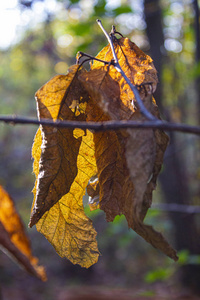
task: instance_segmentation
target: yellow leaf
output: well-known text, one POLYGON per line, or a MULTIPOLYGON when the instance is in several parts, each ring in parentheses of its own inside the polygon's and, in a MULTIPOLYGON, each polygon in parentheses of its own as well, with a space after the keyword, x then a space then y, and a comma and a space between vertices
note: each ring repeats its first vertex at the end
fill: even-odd
MULTIPOLYGON (((36 181, 34 191, 34 202, 31 220, 31 226, 36 223, 37 230, 43 234, 55 248, 59 255, 63 257, 67 257, 72 262, 87 268, 98 261, 99 253, 96 240, 96 232, 92 225, 92 221, 85 215, 82 200, 86 187, 91 176, 93 176, 97 173, 94 152, 93 134, 89 131, 65 129, 56 129, 45 126, 41 126, 36 135, 33 146, 32 153, 34 160, 33 170, 36 176, 36 181)), ((78 66, 72 66, 66 76, 56 76, 36 93, 39 115, 43 117, 47 117, 51 108, 51 118, 60 118, 69 120, 83 120, 85 116, 86 101, 88 100, 87 95, 77 79, 77 72, 83 72, 78 70, 78 66), (75 109, 76 104, 79 115, 75 109)))
MULTIPOLYGON (((72 263, 80 265, 87 268, 98 261, 99 253, 96 240, 96 232, 92 225, 92 221, 85 215, 82 200, 87 185, 90 178, 96 174, 96 164, 94 154, 94 147, 93 136, 91 132, 87 130, 87 134, 82 137, 82 142, 79 151, 77 162, 78 173, 74 181, 71 186, 70 191, 65 195, 44 214, 36 225, 37 230, 43 234, 55 248, 58 253, 61 257, 67 257, 72 263)), ((39 141, 42 141, 40 131, 38 131, 36 141, 33 146, 34 168, 37 177, 39 164, 39 156, 36 151, 35 143, 39 141)), ((79 138, 81 131, 75 129, 74 135, 79 138)), ((40 146, 38 143, 37 146, 40 150, 40 146)))
POLYGON ((24 226, 15 208, 13 201, 7 192, 0 186, 0 243, 3 248, 10 253, 13 258, 31 274, 39 278, 44 281, 46 280, 46 276, 45 271, 43 267, 38 265, 38 259, 32 255, 30 244, 30 242, 25 232, 24 226))
MULTIPOLYGON (((37 155, 40 156, 39 165, 39 170, 37 176, 37 186, 36 197, 29 226, 32 227, 42 216, 48 210, 64 195, 69 192, 72 183, 77 175, 77 159, 82 137, 74 137, 73 130, 65 128, 56 128, 45 126, 41 126, 42 136, 41 152, 37 155)), ((72 66, 67 75, 57 75, 41 88, 36 94, 39 118, 47 118, 55 120, 59 119, 64 120, 75 120, 79 121, 85 119, 85 114, 83 110, 80 110, 80 114, 77 116, 70 107, 75 100, 80 102, 83 108, 88 96, 84 91, 81 84, 77 79, 77 74, 84 71, 78 70, 78 66, 72 66)), ((36 145, 38 142, 36 137, 34 146, 37 152, 38 145, 36 145)))

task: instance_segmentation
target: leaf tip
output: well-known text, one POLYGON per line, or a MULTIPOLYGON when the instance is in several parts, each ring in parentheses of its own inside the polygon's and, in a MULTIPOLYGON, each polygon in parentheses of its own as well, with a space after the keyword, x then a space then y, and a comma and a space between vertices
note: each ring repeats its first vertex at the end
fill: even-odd
POLYGON ((33 227, 32 221, 30 220, 28 224, 28 227, 31 228, 33 227))
POLYGON ((172 258, 176 263, 179 259, 179 257, 177 255, 176 250, 172 258))
POLYGON ((40 219, 41 218, 40 214, 35 214, 33 211, 30 217, 30 220, 28 226, 30 228, 32 228, 35 224, 36 226, 36 224, 40 219))

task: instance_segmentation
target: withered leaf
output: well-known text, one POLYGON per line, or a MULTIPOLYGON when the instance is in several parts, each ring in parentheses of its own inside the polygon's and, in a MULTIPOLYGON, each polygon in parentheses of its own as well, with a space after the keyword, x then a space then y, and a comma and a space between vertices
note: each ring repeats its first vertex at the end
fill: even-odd
MULTIPOLYGON (((65 128, 56 128, 45 126, 41 126, 42 134, 42 142, 41 149, 42 149, 39 162, 39 172, 37 180, 37 186, 36 197, 30 221, 30 227, 37 223, 44 213, 50 209, 62 196, 69 192, 72 183, 77 175, 77 159, 82 137, 75 137, 72 130, 65 128)), ((64 120, 84 120, 85 116, 84 107, 87 100, 87 95, 81 85, 77 78, 77 73, 83 72, 83 70, 79 70, 77 64, 69 68, 69 71, 67 75, 57 75, 42 87, 36 94, 36 98, 39 118, 46 118, 55 120, 59 119, 64 120), (77 109, 77 113, 73 112, 76 110, 75 103, 79 103, 79 107, 77 109)), ((37 143, 37 138, 34 142, 37 143)))
MULTIPOLYGON (((82 200, 87 185, 90 178, 96 174, 96 164, 94 154, 94 149, 93 134, 89 131, 65 129, 55 129, 44 126, 39 129, 35 137, 32 151, 32 155, 34 159, 33 169, 36 176, 36 181, 34 191, 34 200, 33 211, 31 221, 31 226, 35 224, 38 231, 42 233, 51 243, 61 257, 66 257, 72 262, 87 268, 98 261, 99 253, 96 240, 96 232, 92 225, 92 221, 85 215, 82 200)), ((75 66, 69 69, 68 75, 53 78, 53 90, 51 81, 44 86, 36 95, 38 104, 39 115, 48 116, 48 97, 50 97, 51 109, 52 118, 60 118, 69 120, 83 120, 85 117, 85 106, 87 99, 76 76, 79 67, 75 66), (79 104, 76 111, 73 106, 75 102, 79 104), (56 98, 56 104, 52 101, 56 98)))
MULTIPOLYGON (((124 214, 130 227, 155 247, 159 249, 175 260, 177 260, 176 252, 168 243, 161 234, 157 232, 151 227, 143 224, 143 220, 152 201, 152 192, 156 186, 156 180, 161 168, 164 153, 168 142, 168 138, 165 133, 159 130, 143 129, 128 129, 123 131, 96 133, 94 134, 95 148, 95 153, 97 161, 99 183, 99 205, 101 209, 105 211, 107 220, 112 221, 117 214, 124 214), (110 135, 115 135, 116 140, 114 143, 110 135)), ((79 76, 80 81, 85 82, 85 87, 93 99, 94 104, 99 105, 102 111, 104 111, 108 119, 129 119, 137 121, 144 121, 145 119, 140 113, 134 103, 135 98, 130 88, 123 78, 113 66, 103 66, 101 62, 95 61, 91 67, 90 71, 79 76)), ((157 79, 157 73, 153 65, 151 58, 143 53, 137 46, 128 39, 121 38, 114 43, 116 53, 118 57, 120 65, 133 84, 141 85, 139 91, 142 100, 146 107, 151 113, 159 118, 159 113, 155 101, 152 96, 152 92, 156 89, 157 79)), ((109 61, 112 57, 111 49, 107 45, 97 56, 98 59, 109 61)))
MULTIPOLYGON (((161 167, 162 161, 160 158, 160 145, 166 147, 167 144, 163 144, 168 141, 163 132, 163 139, 160 141, 154 131, 149 129, 147 130, 134 130, 128 129, 129 137, 127 140, 126 149, 127 166, 128 166, 130 172, 130 176, 134 185, 134 193, 132 205, 129 206, 130 212, 128 217, 126 216, 129 226, 147 241, 155 247, 160 250, 173 259, 177 260, 176 252, 168 243, 162 235, 150 226, 144 224, 143 221, 148 209, 151 205, 152 199, 152 191, 155 189, 156 179, 158 175, 159 164, 161 167)), ((161 158, 162 160, 163 152, 161 158)))
POLYGON ((39 278, 44 281, 46 280, 46 276, 45 272, 44 267, 38 265, 38 259, 32 255, 31 249, 30 242, 26 234, 23 223, 22 223, 21 219, 16 210, 12 199, 6 191, 0 185, 0 243, 3 249, 5 249, 6 253, 9 253, 11 257, 21 265, 27 271, 31 274, 39 278))
MULTIPOLYGON (((118 57, 119 63, 123 70, 134 85, 139 85, 146 83, 152 83, 152 92, 154 92, 156 88, 158 79, 157 78, 157 72, 154 66, 153 61, 150 56, 146 55, 136 44, 132 42, 127 38, 121 38, 114 41, 114 46, 117 57, 118 57)), ((99 59, 106 61, 111 61, 113 58, 111 49, 109 45, 102 49, 96 57, 99 59)), ((121 73, 117 72, 115 68, 111 66, 110 75, 117 83, 122 80, 121 73)), ((121 90, 122 96, 121 100, 127 102, 127 95, 122 93, 122 91, 129 91, 130 93, 130 88, 126 81, 123 81, 123 89, 121 90)), ((90 69, 98 69, 102 67, 102 63, 98 61, 94 61, 90 69)))
MULTIPOLYGON (((87 185, 90 178, 96 174, 96 166, 94 154, 94 145, 91 132, 87 131, 86 135, 82 130, 74 130, 74 136, 78 138, 83 133, 82 141, 77 159, 77 163, 78 173, 73 183, 70 188, 70 191, 65 195, 43 215, 36 225, 37 230, 43 234, 55 248, 58 253, 61 257, 67 257, 72 263, 80 265, 87 268, 98 261, 99 254, 96 239, 96 232, 92 225, 92 221, 85 215, 82 200, 87 185)), ((40 129, 36 135, 35 142, 33 146, 34 170, 36 177, 36 179, 39 173, 39 160, 40 156, 38 153, 42 139, 40 129)), ((36 196, 36 192, 34 188, 34 196, 36 196)))
MULTIPOLYGON (((112 221, 116 215, 124 213, 123 208, 123 204, 121 200, 119 200, 123 195, 123 191, 124 187, 126 188, 124 183, 128 174, 126 168, 125 170, 126 161, 124 153, 124 149, 121 145, 119 139, 119 134, 121 136, 119 132, 111 131, 106 131, 102 132, 96 132, 92 135, 94 136, 95 154, 97 169, 98 183, 97 188, 95 192, 93 191, 94 189, 90 183, 87 190, 91 198, 90 203, 93 204, 89 206, 94 210, 96 204, 96 208, 100 207, 101 209, 105 211, 107 221, 112 221), (96 203, 95 198, 97 195, 97 191, 99 191, 99 205, 96 203)), ((96 98, 94 102, 91 98, 86 109, 87 121, 97 120, 100 121, 105 121, 110 120, 109 116, 105 115, 104 111, 100 107, 96 105, 96 98)))
MULTIPOLYGON (((94 99, 98 99, 98 105, 101 106, 105 113, 109 113, 112 119, 123 119, 128 120, 137 111, 136 106, 135 97, 130 87, 120 73, 116 70, 114 66, 104 66, 100 61, 94 61, 91 67, 91 71, 80 75, 79 77, 82 82, 94 99)), ((152 59, 141 50, 132 42, 127 38, 115 39, 114 45, 117 56, 119 60, 119 63, 126 75, 131 81, 135 85, 141 86, 140 91, 140 96, 148 110, 149 108, 149 102, 146 103, 146 92, 151 94, 155 91, 157 84, 157 72, 153 64, 152 59)), ((108 45, 100 51, 100 53, 96 56, 97 58, 105 61, 109 61, 113 58, 110 46, 108 45)))

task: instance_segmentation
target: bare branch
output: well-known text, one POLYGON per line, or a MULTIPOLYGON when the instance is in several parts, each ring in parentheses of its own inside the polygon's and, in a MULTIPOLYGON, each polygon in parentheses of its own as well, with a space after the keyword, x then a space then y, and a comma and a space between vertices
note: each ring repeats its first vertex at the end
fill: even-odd
POLYGON ((0 116, 0 122, 9 123, 13 125, 18 124, 46 125, 48 126, 68 128, 75 129, 73 128, 88 129, 98 131, 116 130, 129 128, 142 129, 150 128, 155 129, 160 129, 168 131, 174 131, 192 134, 200 135, 200 126, 194 126, 183 124, 172 123, 164 121, 158 120, 141 122, 139 121, 130 121, 132 120, 124 121, 117 121, 95 122, 90 122, 66 121, 58 120, 54 121, 50 119, 43 119, 39 120, 34 118, 18 117, 14 116, 0 116))
POLYGON ((100 27, 105 35, 110 45, 114 60, 112 64, 115 68, 123 77, 126 81, 130 87, 135 96, 135 98, 137 102, 140 109, 141 114, 142 114, 149 120, 157 120, 157 118, 150 113, 146 108, 143 103, 143 102, 140 97, 139 93, 136 86, 132 84, 130 80, 126 75, 122 69, 119 63, 114 47, 112 39, 106 31, 103 26, 100 19, 99 21, 97 18, 97 22, 100 27))

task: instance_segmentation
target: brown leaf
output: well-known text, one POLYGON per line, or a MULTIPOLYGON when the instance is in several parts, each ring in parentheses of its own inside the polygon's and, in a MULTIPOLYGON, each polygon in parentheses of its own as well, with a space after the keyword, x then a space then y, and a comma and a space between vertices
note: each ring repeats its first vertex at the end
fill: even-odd
MULTIPOLYGON (((78 172, 77 165, 77 157, 78 155, 82 137, 74 137, 73 130, 65 128, 56 128, 45 126, 41 126, 42 134, 42 143, 39 164, 39 171, 37 185, 36 197, 29 226, 31 227, 36 224, 43 214, 47 211, 64 195, 69 192, 71 186, 78 172)), ((39 118, 46 118, 55 120, 59 119, 64 120, 85 120, 85 101, 87 100, 87 96, 77 78, 77 74, 83 72, 78 70, 78 66, 71 66, 67 75, 57 75, 42 87, 36 94, 38 113, 39 118), (79 103, 79 107, 76 107, 76 103, 79 103)), ((36 138, 34 147, 37 149, 37 138, 36 138)))
POLYGON ((43 267, 38 265, 38 259, 32 256, 31 248, 30 246, 30 242, 25 232, 24 226, 15 208, 13 201, 6 191, 0 186, 0 243, 3 248, 7 252, 24 268, 31 274, 39 278, 44 281, 46 280, 46 276, 45 271, 43 267))
MULTIPOLYGON (((143 220, 152 201, 152 191, 155 190, 157 177, 160 171, 163 160, 163 156, 168 142, 168 138, 165 133, 159 130, 143 129, 128 129, 123 131, 96 133, 94 134, 95 152, 97 163, 99 183, 99 202, 100 208, 104 210, 108 221, 112 221, 117 214, 124 214, 130 227, 155 247, 159 249, 175 260, 177 260, 176 252, 167 242, 160 233, 156 232, 152 227, 143 224, 143 220)), ((94 102, 94 106, 99 105, 102 116, 102 111, 106 113, 107 119, 128 119, 141 121, 145 120, 138 110, 135 104, 135 98, 130 88, 121 75, 113 66, 102 66, 101 62, 95 61, 91 67, 91 71, 80 75, 79 78, 84 83, 87 90, 94 102)), ((151 58, 143 53, 137 46, 128 39, 121 38, 114 43, 116 53, 118 57, 120 65, 133 84, 140 85, 140 95, 147 109, 159 118, 159 113, 155 101, 152 97, 152 92, 156 89, 157 79, 156 71, 153 65, 151 58)), ((97 56, 97 58, 108 61, 112 59, 112 53, 108 45, 97 56)))
MULTIPOLYGON (((119 61, 119 63, 123 70, 134 85, 139 85, 151 82, 153 87, 152 91, 154 92, 156 88, 158 79, 157 78, 157 72, 153 64, 153 61, 150 56, 146 55, 136 44, 132 42, 127 38, 121 38, 114 41, 114 45, 115 51, 119 61)), ((96 57, 99 59, 106 61, 112 61, 113 57, 110 44, 102 49, 96 57)), ((121 75, 112 65, 110 76, 117 81, 122 80, 121 75)), ((125 99, 125 104, 127 100, 127 95, 123 94, 126 90, 131 91, 129 86, 124 80, 123 85, 121 92, 122 94, 122 103, 125 99)), ((102 67, 102 63, 98 61, 94 61, 93 65, 92 65, 91 69, 97 69, 102 67)))
MULTIPOLYGON (((122 189, 126 188, 125 183, 128 174, 127 171, 125 157, 124 153, 124 149, 121 145, 119 139, 121 136, 120 132, 110 131, 105 131, 101 132, 93 132, 94 140, 95 156, 96 160, 98 181, 97 189, 95 192, 91 190, 92 187, 90 183, 87 189, 89 193, 92 210, 99 207, 95 200, 95 196, 97 196, 97 191, 99 191, 99 204, 101 209, 105 211, 107 221, 113 221, 116 215, 124 213, 123 204, 121 200, 123 196, 124 190, 122 189)), ((89 102, 86 109, 87 121, 106 121, 110 120, 109 116, 105 114, 103 110, 96 105, 96 100, 98 103, 98 97, 94 102, 91 98, 89 102)))
MULTIPOLYGON (((104 66, 100 61, 95 61, 91 66, 91 72, 80 74, 79 78, 84 84, 90 94, 95 100, 98 99, 98 103, 105 113, 109 113, 112 119, 123 119, 128 120, 137 110, 137 104, 135 101, 135 97, 130 87, 119 72, 118 73, 114 66, 104 66)), ((157 72, 150 57, 143 52, 132 42, 127 38, 121 38, 114 42, 115 51, 119 61, 119 63, 126 75, 134 85, 145 85, 145 88, 141 86, 140 91, 140 96, 149 110, 149 102, 146 104, 146 92, 151 94, 155 91, 157 84, 157 72)), ((113 59, 112 52, 109 45, 100 51, 96 58, 106 61, 110 61, 113 59)))
POLYGON ((162 235, 162 234, 156 231, 150 226, 144 224, 143 221, 148 209, 151 205, 152 199, 152 193, 156 186, 156 180, 162 164, 164 151, 163 153, 160 146, 166 148, 168 140, 164 133, 157 130, 156 133, 151 129, 137 130, 128 129, 129 137, 127 140, 126 149, 126 155, 127 163, 132 181, 134 185, 134 193, 132 205, 129 207, 130 211, 129 216, 126 216, 129 226, 148 242, 158 249, 159 249, 167 255, 176 261, 178 258, 176 255, 176 251, 171 247, 162 235), (162 136, 162 140, 158 138, 162 136))
MULTIPOLYGON (((135 111, 132 105, 128 105, 130 101, 126 101, 126 103, 122 103, 120 96, 120 88, 119 83, 110 76, 110 72, 112 68, 112 66, 109 67, 100 65, 102 66, 96 70, 95 68, 88 72, 79 75, 80 80, 88 91, 90 95, 93 100, 93 107, 98 105, 102 110, 100 115, 108 115, 108 119, 120 119, 121 116, 125 119, 135 111)), ((98 121, 100 119, 97 117, 90 119, 94 121, 98 121)))

